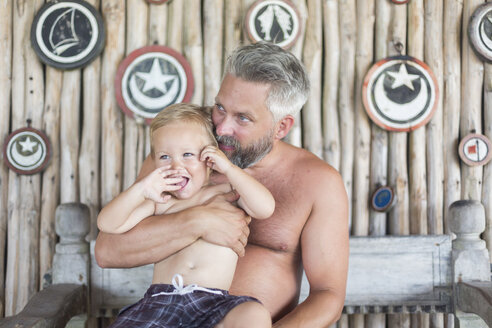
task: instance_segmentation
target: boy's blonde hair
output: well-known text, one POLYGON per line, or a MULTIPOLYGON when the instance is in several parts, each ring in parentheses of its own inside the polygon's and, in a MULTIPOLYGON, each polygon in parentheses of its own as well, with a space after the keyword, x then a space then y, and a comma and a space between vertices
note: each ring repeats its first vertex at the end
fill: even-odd
POLYGON ((211 107, 207 107, 184 103, 177 103, 169 106, 162 110, 152 121, 150 127, 151 149, 151 156, 154 157, 154 152, 153 133, 158 129, 167 125, 178 122, 194 123, 202 127, 204 132, 209 139, 211 145, 218 146, 213 131, 213 124, 211 118, 211 107))

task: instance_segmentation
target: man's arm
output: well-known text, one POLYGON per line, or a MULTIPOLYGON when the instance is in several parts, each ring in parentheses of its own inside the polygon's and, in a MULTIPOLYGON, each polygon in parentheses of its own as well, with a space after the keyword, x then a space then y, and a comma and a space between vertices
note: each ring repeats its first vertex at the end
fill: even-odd
MULTIPOLYGON (((244 249, 249 233, 248 226, 250 219, 244 212, 230 203, 238 198, 234 192, 213 197, 208 203, 175 213, 151 217, 142 221, 129 231, 122 234, 111 234, 100 232, 96 240, 95 251, 96 260, 101 267, 132 267, 157 262, 177 252, 200 238, 209 242, 232 248, 240 256, 244 256, 244 249)), ((152 161, 147 158, 144 163, 141 171, 137 180, 146 175, 153 170, 152 161)))
POLYGON ((318 184, 311 214, 307 221, 301 236, 301 244, 304 269, 310 285, 310 294, 306 300, 298 306, 290 313, 276 323, 273 327, 327 327, 339 319, 344 304, 348 266, 349 245, 348 218, 348 203, 347 196, 342 179, 336 171, 329 168, 327 174, 322 173, 326 179, 318 184))

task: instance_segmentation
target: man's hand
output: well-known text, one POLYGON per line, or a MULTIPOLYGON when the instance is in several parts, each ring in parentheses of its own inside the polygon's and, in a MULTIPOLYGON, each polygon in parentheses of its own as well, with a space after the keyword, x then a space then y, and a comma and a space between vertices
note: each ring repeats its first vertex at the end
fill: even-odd
POLYGON ((238 195, 233 191, 228 193, 217 195, 204 204, 193 208, 196 212, 197 224, 202 230, 201 237, 208 242, 228 247, 234 250, 240 257, 244 256, 249 233, 248 225, 252 219, 243 211, 231 203, 238 199, 238 195))

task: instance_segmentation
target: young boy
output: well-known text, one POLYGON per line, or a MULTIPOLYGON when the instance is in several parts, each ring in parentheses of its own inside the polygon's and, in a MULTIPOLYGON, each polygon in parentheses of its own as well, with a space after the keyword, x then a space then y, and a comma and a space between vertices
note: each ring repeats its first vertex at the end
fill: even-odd
MULTIPOLYGON (((230 162, 218 148, 212 129, 210 114, 205 108, 188 104, 174 104, 160 112, 153 120, 150 128, 151 144, 151 153, 157 169, 120 194, 101 210, 97 221, 100 231, 112 233, 124 233, 149 216, 176 212, 205 202, 216 195, 234 190, 240 196, 237 202, 252 218, 263 219, 270 217, 274 211, 275 203, 272 195, 265 187, 245 172, 230 162), (229 184, 209 185, 208 181, 211 169, 226 176, 229 184)), ((238 256, 231 249, 198 239, 187 247, 160 262, 155 264, 152 284, 142 300, 122 311, 111 327, 271 327, 270 313, 255 298, 244 296, 231 296, 227 291, 231 285, 238 256)))

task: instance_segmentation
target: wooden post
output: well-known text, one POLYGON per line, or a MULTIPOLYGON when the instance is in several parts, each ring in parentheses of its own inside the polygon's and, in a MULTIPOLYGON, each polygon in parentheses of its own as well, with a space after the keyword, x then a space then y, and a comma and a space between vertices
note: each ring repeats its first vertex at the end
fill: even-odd
MULTIPOLYGON (((167 45, 167 39, 168 13, 168 9, 169 3, 163 4, 149 4, 149 11, 148 15, 149 19, 149 40, 148 44, 155 45, 167 45)), ((189 15, 193 15, 192 8, 190 8, 189 15)))
MULTIPOLYGON (((135 182, 144 155, 145 131, 142 118, 133 119, 125 115, 124 122, 124 127, 125 131, 124 138, 123 188, 124 190, 135 182)), ((127 0, 126 45, 126 53, 127 57, 133 51, 147 45, 147 37, 148 6, 145 1, 135 0, 127 0)))
MULTIPOLYGON (((486 227, 483 236, 489 250, 492 250, 492 169, 490 165, 484 166, 483 177, 482 202, 484 204, 486 216, 486 227)), ((484 93, 484 134, 490 139, 492 139, 492 64, 485 64, 484 93)), ((489 252, 490 258, 492 263, 492 252, 489 252)))
POLYGON ((374 1, 362 0, 357 0, 357 15, 359 22, 357 27, 356 70, 355 107, 355 143, 357 150, 357 159, 354 163, 354 189, 353 193, 352 230, 353 235, 362 236, 367 236, 369 233, 369 211, 370 187, 369 183, 370 167, 370 148, 371 130, 369 118, 364 109, 362 98, 362 88, 365 76, 372 64, 373 60, 374 20, 375 22, 375 5, 374 1))
POLYGON ((443 138, 444 160, 444 207, 445 211, 444 228, 445 233, 449 233, 447 212, 450 205, 461 197, 461 182, 460 163, 459 158, 456 154, 459 142, 459 130, 461 95, 461 45, 460 41, 461 35, 461 26, 463 2, 454 0, 456 1, 444 1, 444 30, 443 41, 444 47, 443 51, 444 69, 443 107, 445 110, 443 116, 444 134, 443 138))
POLYGON ((118 108, 114 94, 114 78, 118 66, 123 57, 125 40, 125 29, 121 27, 125 25, 125 2, 117 0, 102 0, 102 12, 105 19, 106 37, 106 46, 103 53, 101 71, 101 91, 102 133, 101 162, 101 206, 103 206, 121 191, 122 167, 123 154, 122 143, 123 132, 122 115, 122 111, 118 108))
POLYGON ((324 70, 323 95, 322 103, 323 117, 323 159, 338 170, 340 167, 340 135, 338 107, 338 83, 339 75, 340 45, 338 11, 338 0, 328 0, 323 2, 323 18, 324 45, 325 45, 323 62, 324 70))
POLYGON ((308 17, 306 29, 306 38, 303 51, 303 59, 311 84, 311 88, 309 98, 302 111, 303 133, 303 146, 310 151, 322 159, 322 152, 323 144, 321 128, 321 98, 322 76, 321 71, 322 65, 322 6, 320 0, 308 0, 308 17))
POLYGON ((340 115, 340 125, 341 147, 344 150, 341 155, 341 159, 340 172, 343 179, 348 196, 349 204, 349 212, 351 213, 353 179, 354 145, 354 97, 353 99, 354 92, 355 74, 354 70, 355 64, 355 45, 356 31, 353 23, 356 19, 356 15, 355 0, 343 0, 339 2, 339 12, 341 51, 340 53, 339 104, 338 110, 340 115))
MULTIPOLYGON (((469 44, 467 30, 470 17, 474 11, 483 1, 479 0, 465 0, 463 3, 463 14, 461 39, 462 41, 462 70, 461 91, 463 96, 461 100, 460 131, 461 138, 471 133, 481 133, 482 129, 481 127, 482 121, 481 117, 482 105, 483 69, 483 63, 477 58, 469 44)), ((480 200, 481 195, 482 173, 483 168, 480 166, 471 167, 463 164, 461 165, 462 173, 462 199, 471 199, 480 200)))
POLYGON ((202 105, 204 96, 203 83, 204 70, 203 65, 203 48, 202 27, 201 23, 202 19, 201 14, 201 0, 185 0, 185 8, 187 8, 187 12, 184 16, 184 22, 183 26, 184 30, 184 45, 183 52, 191 67, 195 84, 192 98, 190 102, 196 104, 202 105))
MULTIPOLYGON (((371 124, 371 151, 370 174, 370 190, 372 194, 379 186, 383 186, 387 184, 388 152, 388 133, 376 124, 371 124)), ((391 5, 388 1, 382 0, 376 0, 375 7, 376 14, 375 31, 375 62, 387 57, 388 51, 389 30, 391 13, 391 5)), ((369 231, 370 235, 386 235, 386 213, 382 213, 374 211, 370 211, 369 218, 369 231)))
MULTIPOLYGON (((388 150, 388 181, 390 185, 394 187, 396 196, 398 201, 389 213, 389 230, 390 234, 401 235, 405 235, 409 233, 409 193, 407 163, 407 133, 403 132, 389 132, 388 150)), ((407 5, 399 5, 391 4, 391 18, 388 37, 387 55, 392 56, 397 54, 395 46, 400 41, 405 47, 407 18, 407 5)), ((410 316, 406 314, 399 315, 388 315, 388 326, 397 328, 400 327, 408 327, 410 324, 410 316)))
POLYGON ((203 55, 204 65, 204 105, 211 105, 215 103, 215 98, 220 87, 222 73, 223 35, 223 9, 224 7, 223 0, 203 0, 203 21, 204 43, 204 51, 203 55))
MULTIPOLYGON (((450 219, 450 230, 456 234, 456 238, 452 243, 452 259, 453 289, 453 294, 459 296, 457 290, 457 283, 479 281, 490 281, 490 273, 489 256, 484 241, 480 239, 480 233, 484 231, 485 227, 485 212, 481 202, 470 200, 455 201, 450 207, 449 211, 450 219)), ((457 303, 459 298, 455 298, 455 328, 480 327, 476 324, 482 320, 476 315, 460 311, 457 303)))
POLYGON ((236 48, 241 45, 243 26, 243 22, 245 11, 242 1, 225 1, 224 6, 224 12, 226 13, 224 19, 224 52, 225 58, 236 48))
MULTIPOLYGON (((0 7, 0 17, 4 17, 1 25, 0 23, 0 64, 2 68, 2 73, 0 76, 0 137, 5 138, 9 132, 9 128, 11 105, 11 98, 12 58, 12 24, 13 8, 12 1, 3 1, 0 7)), ((0 249, 6 249, 7 244, 8 200, 8 180, 9 172, 7 167, 3 162, 0 165, 0 249)), ((0 317, 4 317, 5 293, 5 262, 6 264, 5 252, 1 252, 0 257, 0 317)))
MULTIPOLYGON (((293 0, 292 3, 297 7, 300 17, 300 25, 301 31, 299 37, 296 42, 290 50, 297 58, 301 59, 304 44, 306 27, 307 17, 307 5, 305 0, 293 0)), ((288 135, 286 136, 285 141, 293 145, 298 147, 302 147, 302 142, 301 113, 297 113, 294 117, 295 121, 288 135)), ((245 9, 246 9, 250 6, 248 5, 245 9)), ((253 2, 248 0, 247 2, 253 2)), ((246 36, 245 39, 249 39, 246 36)), ((335 14, 338 15, 338 13, 335 14)))
MULTIPOLYGON (((427 200, 425 143, 426 139, 425 127, 409 132, 409 146, 410 152, 409 169, 410 209, 410 234, 427 234, 427 200)), ((408 47, 407 54, 418 59, 423 60, 424 54, 424 8, 423 0, 414 0, 409 3, 408 7, 408 47)))
MULTIPOLYGON (((8 207, 9 211, 8 234, 8 251, 6 279, 6 315, 13 315, 22 309, 32 295, 38 290, 39 256, 38 251, 39 233, 40 197, 40 174, 28 176, 19 176, 10 171, 9 178, 9 184, 8 207)), ((26 120, 30 119, 34 128, 40 129, 42 125, 44 83, 42 66, 31 47, 26 47, 24 43, 30 32, 30 24, 34 14, 44 2, 37 0, 28 4, 20 1, 14 4, 13 11, 13 29, 12 104, 12 130, 27 126, 26 120)))
POLYGON ((41 209, 40 236, 40 243, 39 247, 40 257, 40 278, 42 283, 45 274, 50 270, 55 249, 56 236, 54 228, 55 224, 54 220, 56 207, 59 203, 60 195, 60 104, 62 87, 63 71, 47 66, 45 71, 46 77, 46 85, 44 115, 43 130, 50 140, 52 153, 50 163, 43 173, 42 178, 41 209))
MULTIPOLYGON (((100 83, 100 74, 101 62, 100 58, 96 58, 92 63, 83 69, 83 123, 81 137, 79 163, 80 201, 88 206, 90 210, 90 231, 88 239, 93 241, 97 235, 97 225, 96 221, 99 210, 99 189, 100 137, 101 122, 100 83)), ((91 3, 96 9, 99 9, 99 0, 92 0, 91 3)))
MULTIPOLYGON (((168 6, 168 34, 167 45, 181 53, 183 48, 183 24, 184 14, 183 1, 171 1, 168 6)), ((189 8, 186 9, 188 12, 189 8)))

